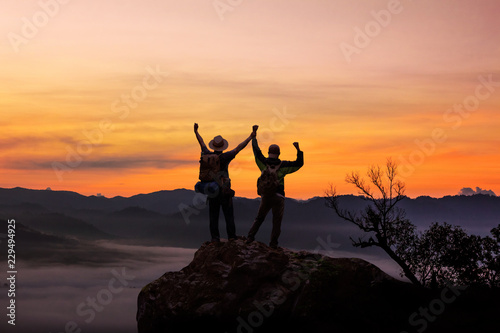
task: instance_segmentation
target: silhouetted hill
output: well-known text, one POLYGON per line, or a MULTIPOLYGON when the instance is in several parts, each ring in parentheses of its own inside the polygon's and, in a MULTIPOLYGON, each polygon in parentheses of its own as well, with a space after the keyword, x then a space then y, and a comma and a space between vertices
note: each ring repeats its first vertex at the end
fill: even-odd
MULTIPOLYGON (((17 242, 24 243, 25 241, 27 246, 38 244, 36 245, 43 245, 52 246, 56 245, 65 244, 74 246, 79 242, 74 239, 70 239, 47 234, 41 232, 28 227, 21 223, 16 222, 16 238, 17 242)), ((18 250, 22 250, 20 247, 18 250)))
POLYGON ((180 271, 167 273, 143 287, 138 297, 137 318, 139 333, 182 332, 289 332, 293 333, 328 332, 350 333, 355 332, 407 332, 412 331, 468 333, 485 332, 492 333, 498 331, 500 306, 497 299, 500 295, 499 290, 447 287, 442 290, 432 290, 414 286, 394 279, 369 262, 355 258, 332 258, 305 251, 296 252, 285 249, 273 250, 259 241, 247 245, 243 239, 219 243, 204 243, 195 254, 191 263, 180 271))
POLYGON ((4 205, 0 205, 0 217, 6 218, 14 218, 26 226, 39 231, 57 236, 84 239, 109 239, 114 237, 100 230, 91 224, 76 218, 59 213, 53 212, 38 204, 28 203, 23 203, 10 206, 4 205))
MULTIPOLYGON (((60 191, 16 189, 0 189, 1 217, 10 218, 17 216, 25 220, 25 224, 37 230, 84 239, 95 239, 115 236, 126 239, 132 243, 189 247, 197 247, 209 238, 208 223, 208 207, 201 202, 193 203, 196 193, 188 190, 160 191, 148 194, 140 194, 128 198, 122 197, 108 198, 91 196, 87 197, 73 192, 60 191)), ((314 249, 328 238, 335 248, 344 251, 367 251, 351 247, 350 236, 362 235, 356 227, 338 218, 330 208, 326 207, 324 198, 316 197, 308 200, 296 200, 287 198, 280 242, 288 247, 298 249, 314 249)), ((420 228, 426 228, 433 222, 446 222, 459 225, 474 233, 485 234, 500 223, 500 198, 483 195, 473 196, 450 196, 442 198, 419 197, 415 199, 405 198, 399 205, 407 211, 407 217, 420 228)), ((261 199, 251 199, 236 197, 234 201, 237 235, 246 235, 255 217, 261 199)), ((358 211, 363 209, 368 202, 358 196, 347 195, 339 197, 341 208, 358 211)), ((271 227, 270 215, 257 235, 257 240, 268 241, 271 227)), ((225 237, 225 225, 222 212, 220 218, 221 237, 225 237)))
POLYGON ((119 211, 108 214, 107 217, 112 218, 146 218, 144 219, 151 218, 156 218, 163 217, 163 215, 149 210, 142 207, 134 206, 132 207, 128 207, 119 211))
POLYGON ((18 188, 8 189, 0 188, 0 203, 7 205, 16 205, 24 203, 33 203, 38 204, 50 210, 60 212, 65 212, 79 210, 98 210, 108 212, 117 211, 132 206, 137 206, 141 207, 164 214, 168 214, 173 213, 178 210, 178 206, 182 203, 191 202, 193 197, 193 191, 181 189, 169 191, 160 191, 147 194, 140 194, 127 198, 119 196, 111 198, 92 196, 86 196, 70 191, 36 190, 18 188))
POLYGON ((0 188, 0 202, 5 205, 17 205, 25 203, 33 203, 38 204, 52 211, 64 212, 68 210, 88 208, 101 209, 107 209, 112 203, 108 202, 106 198, 93 196, 84 196, 75 192, 67 191, 35 190, 21 188, 17 187, 12 189, 6 189, 0 188))
MULTIPOLYGON (((146 194, 141 194, 135 195, 129 198, 125 198, 123 202, 126 207, 133 206, 143 207, 151 211, 157 212, 161 214, 171 214, 177 212, 180 204, 192 202, 194 195, 194 191, 183 189, 178 189, 169 191, 165 190, 146 194)), ((118 199, 114 198, 110 199, 118 202, 118 199)))
MULTIPOLYGON (((30 228, 21 223, 16 220, 16 231, 15 242, 16 257, 21 261, 32 261, 38 264, 47 263, 70 264, 84 264, 89 265, 110 263, 116 260, 129 258, 129 256, 119 251, 102 247, 95 243, 51 235, 30 228)), ((0 243, 0 247, 6 247, 7 241, 0 243)), ((1 258, 7 254, 7 250, 2 250, 1 258)))
POLYGON ((156 233, 148 234, 143 231, 151 226, 161 226, 166 224, 171 225, 171 224, 167 216, 141 207, 133 206, 115 212, 94 216, 92 222, 95 226, 104 231, 123 238, 128 238, 132 240, 136 243, 143 243, 147 239, 146 243, 154 245, 151 241, 151 238, 156 239, 158 236, 159 229, 156 233))
POLYGON ((415 199, 406 199, 401 202, 401 207, 405 209, 407 213, 407 217, 416 224, 422 226, 426 226, 433 222, 446 222, 464 227, 471 231, 481 231, 488 230, 500 224, 500 197, 489 196, 489 195, 478 194, 471 196, 448 196, 438 199, 426 196, 422 196, 415 199))

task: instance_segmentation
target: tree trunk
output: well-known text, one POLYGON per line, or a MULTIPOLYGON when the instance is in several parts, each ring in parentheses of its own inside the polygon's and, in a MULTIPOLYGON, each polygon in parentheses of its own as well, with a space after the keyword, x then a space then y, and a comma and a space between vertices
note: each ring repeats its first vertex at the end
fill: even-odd
POLYGON ((397 256, 394 252, 389 246, 380 243, 380 247, 401 267, 403 271, 405 276, 415 285, 420 286, 422 286, 421 282, 419 281, 413 273, 408 266, 401 258, 397 256))

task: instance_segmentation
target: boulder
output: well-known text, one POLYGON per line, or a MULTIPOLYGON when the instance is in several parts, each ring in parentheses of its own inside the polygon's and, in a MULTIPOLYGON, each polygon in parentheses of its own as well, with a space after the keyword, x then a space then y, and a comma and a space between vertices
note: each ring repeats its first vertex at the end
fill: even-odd
MULTIPOLYGON (((388 289, 394 297, 399 289, 413 289, 410 285, 394 279, 369 262, 355 258, 333 258, 304 251, 296 252, 280 248, 275 250, 260 242, 246 244, 243 239, 228 242, 214 243, 205 242, 195 254, 193 261, 179 272, 168 272, 142 289, 138 298, 137 320, 139 333, 166 332, 185 332, 210 328, 210 332, 259 332, 272 331, 303 332, 324 331, 351 332, 353 328, 369 327, 373 330, 373 322, 380 321, 377 315, 381 313, 394 325, 397 315, 387 315, 387 304, 392 308, 391 297, 383 298, 388 289)), ((388 327, 385 323, 379 326, 388 327)))
POLYGON ((271 248, 259 241, 247 245, 243 239, 218 243, 204 243, 195 254, 191 263, 180 271, 167 273, 144 287, 139 294, 137 317, 138 333, 213 332, 253 333, 258 332, 309 332, 372 332, 395 333, 414 332, 496 332, 500 324, 498 318, 500 291, 491 289, 450 287, 434 290, 415 286, 391 277, 369 262, 355 258, 333 258, 314 253, 271 248))

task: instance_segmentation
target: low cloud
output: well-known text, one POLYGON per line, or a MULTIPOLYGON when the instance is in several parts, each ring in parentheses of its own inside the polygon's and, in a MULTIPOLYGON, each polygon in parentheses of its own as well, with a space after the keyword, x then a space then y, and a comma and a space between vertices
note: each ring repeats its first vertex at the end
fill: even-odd
POLYGON ((496 196, 496 194, 491 190, 487 190, 479 188, 481 187, 476 187, 476 190, 471 189, 473 188, 467 187, 465 187, 461 189, 458 194, 461 195, 469 196, 479 194, 494 196, 496 196))
MULTIPOLYGON (((125 333, 137 333, 136 319, 137 305, 137 297, 142 287, 161 276, 168 271, 177 271, 189 264, 193 257, 195 249, 164 247, 150 247, 98 242, 109 249, 123 252, 128 255, 126 259, 117 258, 115 262, 97 266, 49 264, 45 265, 37 265, 31 262, 26 262, 19 265, 19 287, 16 293, 16 303, 23 304, 19 308, 19 315, 16 321, 16 328, 18 332, 65 332, 65 327, 68 322, 75 322, 83 332, 102 333, 116 332, 125 333), (87 302, 89 297, 94 299, 101 291, 109 288, 109 281, 114 277, 112 270, 121 272, 124 267, 126 276, 132 277, 122 291, 113 294, 112 300, 107 304, 102 304, 102 312, 95 311, 95 317, 87 323, 88 315, 82 316, 76 312, 79 305, 87 302)), ((0 291, 0 304, 7 304, 8 300, 5 286, 1 286, 0 291)), ((5 332, 7 328, 6 321, 1 321, 0 326, 0 331, 5 332)))

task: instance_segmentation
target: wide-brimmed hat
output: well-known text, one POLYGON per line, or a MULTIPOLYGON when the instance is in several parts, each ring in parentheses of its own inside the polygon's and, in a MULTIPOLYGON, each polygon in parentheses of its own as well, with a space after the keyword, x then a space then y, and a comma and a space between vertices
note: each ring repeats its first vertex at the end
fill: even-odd
POLYGON ((228 148, 228 141, 222 138, 223 137, 219 135, 215 137, 214 138, 214 139, 209 142, 209 147, 214 150, 217 151, 222 151, 228 148))
POLYGON ((273 144, 269 146, 268 155, 269 153, 269 158, 278 158, 278 157, 280 154, 280 147, 278 145, 274 144, 273 144))

